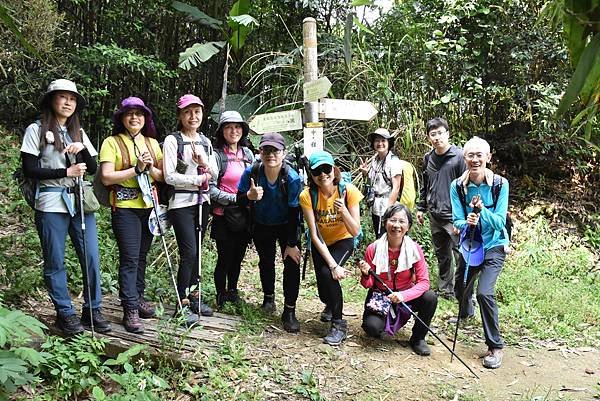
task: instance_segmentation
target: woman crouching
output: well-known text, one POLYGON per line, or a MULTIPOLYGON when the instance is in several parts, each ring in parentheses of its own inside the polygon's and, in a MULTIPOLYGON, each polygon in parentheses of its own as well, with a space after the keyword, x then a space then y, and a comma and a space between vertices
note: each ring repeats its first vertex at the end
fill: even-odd
MULTIPOLYGON (((358 262, 362 275, 360 284, 369 289, 365 303, 362 327, 369 336, 380 338, 386 332, 392 336, 404 325, 410 316, 408 310, 399 304, 405 302, 419 317, 429 327, 437 306, 437 295, 430 288, 427 265, 421 247, 407 235, 412 223, 412 217, 406 206, 397 203, 387 208, 381 220, 386 231, 381 238, 368 246, 364 259, 358 262), (389 296, 385 295, 387 289, 376 281, 369 271, 371 270, 393 291, 389 296)), ((417 320, 413 327, 409 343, 415 353, 424 356, 430 355, 430 350, 425 340, 428 328, 417 320)))

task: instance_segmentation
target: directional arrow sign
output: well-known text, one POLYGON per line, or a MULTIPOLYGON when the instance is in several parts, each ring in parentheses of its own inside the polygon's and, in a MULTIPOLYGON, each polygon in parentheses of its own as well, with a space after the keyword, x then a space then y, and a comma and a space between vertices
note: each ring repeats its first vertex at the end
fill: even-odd
POLYGON ((255 132, 260 134, 268 132, 281 132, 285 131, 298 130, 302 129, 302 115, 301 110, 293 110, 287 111, 255 115, 249 124, 250 128, 255 132))
POLYGON ((330 89, 332 84, 327 77, 322 77, 316 80, 303 84, 303 92, 304 102, 313 102, 318 100, 326 96, 330 89))
POLYGON ((332 99, 324 98, 319 103, 319 113, 324 115, 324 118, 331 119, 353 120, 364 121, 371 121, 376 116, 378 112, 374 105, 367 101, 346 100, 338 99, 332 99))

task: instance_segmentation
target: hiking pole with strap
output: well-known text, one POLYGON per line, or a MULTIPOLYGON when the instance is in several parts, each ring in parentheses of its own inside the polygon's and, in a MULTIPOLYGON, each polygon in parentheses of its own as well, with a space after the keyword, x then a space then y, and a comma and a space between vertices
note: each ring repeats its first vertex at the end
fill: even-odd
MULTIPOLYGON (((467 280, 469 271, 470 263, 470 258, 472 249, 472 245, 476 228, 476 226, 469 227, 469 236, 468 251, 467 256, 463 278, 463 291, 461 299, 459 303, 458 313, 457 318, 453 341, 452 351, 454 351, 456 345, 457 337, 461 315, 461 305, 465 300, 467 292, 467 280)), ((478 214, 480 210, 477 208, 473 208, 473 213, 478 214)), ((451 357, 451 363, 453 360, 454 353, 451 357)))
POLYGON ((86 230, 85 219, 84 206, 84 202, 83 177, 77 177, 77 184, 79 188, 79 204, 81 223, 81 227, 83 242, 82 250, 84 263, 86 283, 86 287, 88 296, 88 302, 90 322, 90 326, 93 338, 95 337, 95 333, 93 317, 92 300, 90 281, 89 274, 89 269, 87 257, 86 230))
POLYGON ((179 308, 180 312, 183 308, 181 299, 178 291, 177 284, 173 270, 173 268, 167 246, 162 225, 161 226, 160 218, 156 196, 156 188, 150 184, 149 172, 146 169, 143 173, 146 179, 148 186, 151 188, 152 202, 153 207, 157 222, 157 227, 159 231, 159 235, 161 239, 166 257, 167 263, 177 298, 179 308))
MULTIPOLYGON (((479 377, 450 347, 415 313, 403 300, 399 303, 417 320, 439 341, 442 345, 466 367, 478 380, 479 377)), ((381 278, 377 275, 375 271, 369 269, 369 274, 380 284, 385 288, 386 296, 393 292, 381 278)))

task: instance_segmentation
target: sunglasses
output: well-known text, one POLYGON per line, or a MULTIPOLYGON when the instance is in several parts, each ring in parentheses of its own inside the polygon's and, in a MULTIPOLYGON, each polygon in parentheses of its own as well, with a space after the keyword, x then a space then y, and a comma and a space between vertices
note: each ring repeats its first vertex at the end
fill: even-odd
POLYGON ((333 170, 333 166, 328 164, 324 164, 310 170, 312 176, 318 176, 322 174, 322 173, 326 174, 330 174, 333 170))

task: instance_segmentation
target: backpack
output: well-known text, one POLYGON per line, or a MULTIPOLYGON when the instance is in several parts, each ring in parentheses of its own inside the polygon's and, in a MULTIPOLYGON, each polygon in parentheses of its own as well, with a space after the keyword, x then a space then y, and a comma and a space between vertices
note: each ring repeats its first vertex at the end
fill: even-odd
MULTIPOLYGON (((21 194, 28 205, 33 209, 34 209, 38 193, 38 179, 26 177, 22 168, 22 156, 20 156, 20 163, 18 168, 16 168, 12 175, 13 179, 15 180, 21 194)), ((36 119, 35 123, 40 131, 41 125, 41 121, 36 119)), ((42 156, 41 151, 37 158, 38 167, 42 156)), ((40 139, 41 137, 41 131, 40 134, 40 139)))
MULTIPOLYGON (((492 205, 486 205, 486 208, 491 208, 495 210, 499 196, 503 183, 502 177, 496 174, 494 174, 493 182, 491 192, 492 190, 492 205)), ((466 205, 467 205, 466 195, 459 180, 456 180, 456 185, 459 198, 464 210, 465 216, 467 215, 466 205)), ((503 234, 506 239, 511 240, 512 228, 512 221, 510 216, 507 212, 506 218, 505 227, 503 234)))
MULTIPOLYGON (((101 206, 114 208, 116 204, 116 195, 113 189, 114 185, 109 186, 105 186, 100 179, 100 172, 98 171, 95 175, 92 183, 93 191, 101 206)), ((132 167, 130 156, 127 146, 120 135, 115 135, 114 138, 117 144, 118 150, 122 160, 122 164, 118 170, 121 170, 132 167)), ((144 136, 145 143, 155 163, 157 161, 156 156, 150 142, 149 138, 144 136)))
MULTIPOLYGON (((405 171, 407 166, 411 167, 412 171, 413 179, 413 187, 409 189, 407 194, 409 198, 405 203, 410 203, 406 205, 409 209, 413 209, 416 202, 416 195, 419 189, 419 180, 416 171, 415 167, 410 162, 400 159, 396 155, 392 154, 392 158, 400 160, 402 164, 402 173, 398 197, 401 199, 404 192, 405 182, 405 171), (414 183, 416 183, 416 188, 414 184, 414 183)), ((381 172, 385 183, 390 187, 392 187, 392 179, 386 173, 385 167, 381 172)))
MULTIPOLYGON (((200 192, 197 190, 178 189, 176 190, 174 186, 164 183, 157 183, 158 191, 159 204, 162 205, 168 206, 169 200, 173 197, 175 193, 193 193, 200 192)), ((176 156, 178 160, 183 160, 184 154, 184 147, 191 145, 192 142, 184 141, 181 131, 177 131, 169 135, 174 136, 177 142, 177 151, 176 156)), ((212 155, 212 147, 204 144, 201 144, 204 148, 207 155, 210 156, 212 155)))
MULTIPOLYGON (((292 163, 289 159, 284 159, 279 175, 277 179, 281 193, 285 198, 288 193, 288 181, 289 169, 293 169, 297 172, 292 163)), ((256 160, 253 164, 250 172, 250 176, 254 181, 257 186, 258 183, 260 168, 262 164, 262 160, 256 160)))

